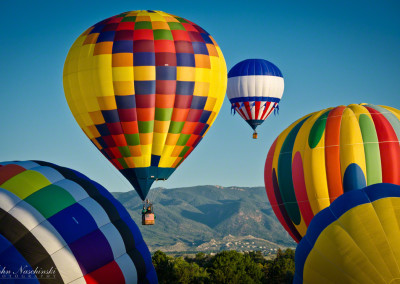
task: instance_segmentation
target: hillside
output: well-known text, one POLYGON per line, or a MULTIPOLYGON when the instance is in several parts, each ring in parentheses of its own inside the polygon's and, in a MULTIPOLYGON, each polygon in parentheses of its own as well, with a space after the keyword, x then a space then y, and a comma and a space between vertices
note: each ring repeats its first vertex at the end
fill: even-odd
MULTIPOLYGON (((223 249, 250 250, 262 250, 266 253, 280 247, 295 247, 295 243, 290 237, 277 220, 268 201, 264 187, 243 188, 239 187, 225 187, 208 185, 173 189, 158 188, 152 189, 150 197, 153 202, 156 215, 156 226, 139 226, 145 240, 152 251, 159 249, 170 252, 193 252, 200 251, 215 252, 223 249)), ((141 214, 142 202, 134 190, 129 192, 112 194, 126 207, 137 224, 141 224, 141 214)))

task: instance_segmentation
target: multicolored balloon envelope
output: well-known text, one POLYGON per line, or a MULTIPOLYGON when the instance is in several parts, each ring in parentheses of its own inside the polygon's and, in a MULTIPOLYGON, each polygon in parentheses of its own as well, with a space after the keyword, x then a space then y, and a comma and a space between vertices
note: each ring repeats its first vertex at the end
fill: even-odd
POLYGON ((2 281, 9 276, 19 283, 75 283, 157 283, 157 276, 151 260, 151 256, 138 228, 125 208, 103 187, 77 171, 41 161, 26 161, 22 162, 0 162, 0 267, 11 273, 1 273, 2 281), (24 273, 20 272, 22 266, 24 273))
POLYGON ((255 130, 275 109, 279 109, 278 104, 283 95, 284 87, 284 80, 281 71, 275 65, 268 61, 261 59, 247 59, 236 64, 228 73, 228 80, 227 95, 232 105, 232 110, 239 113, 242 118, 255 130))
POLYGON ((400 283, 400 193, 400 186, 396 185, 383 183, 370 186, 360 190, 354 190, 346 193, 339 197, 327 208, 318 213, 311 222, 306 234, 297 247, 295 257, 296 268, 295 272, 294 283, 361 283, 365 284, 390 283, 400 283))
POLYGON ((304 236, 311 220, 318 212, 327 207, 339 196, 346 192, 377 183, 390 183, 400 185, 400 111, 391 107, 366 104, 354 104, 347 106, 341 106, 325 109, 308 115, 296 121, 280 134, 271 147, 268 154, 265 165, 265 185, 269 200, 276 215, 285 228, 297 242, 304 236))
POLYGON ((213 38, 203 29, 189 20, 162 12, 146 10, 126 12, 99 22, 88 29, 75 41, 68 54, 65 64, 63 78, 66 99, 77 122, 88 137, 104 155, 132 184, 142 199, 144 200, 154 180, 166 180, 200 142, 213 123, 222 105, 227 84, 225 60, 219 47, 213 38))

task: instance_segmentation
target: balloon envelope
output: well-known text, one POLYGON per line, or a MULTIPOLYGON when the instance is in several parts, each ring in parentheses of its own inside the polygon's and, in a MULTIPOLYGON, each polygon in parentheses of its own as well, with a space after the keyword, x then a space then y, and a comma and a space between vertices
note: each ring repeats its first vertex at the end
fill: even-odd
POLYGON ((213 123, 222 105, 226 88, 226 64, 220 48, 212 37, 202 28, 186 19, 159 11, 146 10, 126 12, 104 20, 87 29, 75 42, 69 52, 65 63, 63 77, 65 95, 74 117, 87 136, 104 155, 132 184, 142 199, 145 198, 153 182, 158 179, 166 180, 200 142, 213 123))
POLYGON ((266 160, 264 174, 266 190, 272 207, 277 217, 285 228, 297 242, 305 235, 308 225, 313 217, 343 193, 377 183, 391 183, 400 185, 400 111, 390 107, 367 104, 340 106, 326 109, 307 115, 295 122, 280 134, 271 147, 266 160))
POLYGON ((360 190, 354 190, 346 193, 339 197, 327 208, 318 213, 311 222, 306 234, 297 247, 295 257, 296 266, 294 283, 368 283, 372 284, 381 283, 400 283, 400 270, 399 266, 400 260, 400 221, 399 217, 400 199, 400 186, 391 184, 376 184, 360 190))
POLYGON ((138 228, 125 208, 102 186, 77 171, 41 161, 25 161, 21 162, 0 162, 0 266, 5 269, 17 273, 14 280, 28 283, 157 283, 157 276, 151 260, 151 256, 138 228), (22 280, 17 278, 20 266, 29 272, 36 270, 34 277, 22 280), (39 271, 55 271, 49 275, 39 271))
POLYGON ((228 73, 228 80, 227 95, 231 103, 231 108, 236 112, 255 130, 278 106, 279 101, 282 97, 284 89, 284 80, 281 71, 272 63, 266 60, 260 59, 247 59, 236 64, 228 73))

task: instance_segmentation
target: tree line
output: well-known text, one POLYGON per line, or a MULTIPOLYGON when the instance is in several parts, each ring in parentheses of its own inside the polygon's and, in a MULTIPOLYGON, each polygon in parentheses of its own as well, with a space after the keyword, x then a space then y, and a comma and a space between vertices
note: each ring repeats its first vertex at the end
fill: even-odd
POLYGON ((193 257, 172 257, 159 250, 155 252, 152 258, 154 266, 156 270, 160 284, 181 283, 187 284, 191 283, 196 284, 220 283, 239 284, 244 283, 248 284, 269 283, 271 284, 292 283, 295 269, 294 260, 295 251, 291 249, 281 250, 279 249, 275 258, 271 259, 266 259, 260 251, 240 253, 236 251, 223 251, 213 255, 207 254, 200 252, 193 257))

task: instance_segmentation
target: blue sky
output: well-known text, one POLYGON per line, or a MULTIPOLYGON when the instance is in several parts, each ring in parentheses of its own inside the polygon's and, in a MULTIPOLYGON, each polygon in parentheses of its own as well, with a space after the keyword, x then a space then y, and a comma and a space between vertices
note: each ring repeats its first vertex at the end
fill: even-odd
POLYGON ((269 60, 279 67, 285 77, 285 91, 280 106, 280 116, 271 116, 258 128, 259 140, 251 139, 252 130, 238 115, 231 116, 229 102, 226 98, 217 119, 203 140, 189 157, 166 182, 156 182, 153 187, 181 187, 207 184, 249 186, 260 186, 264 184, 263 171, 266 155, 275 137, 295 120, 308 113, 332 106, 363 102, 400 107, 399 91, 400 85, 400 1, 394 1, 168 1, 74 1, 0 1, 0 33, 2 38, 0 48, 0 161, 38 159, 77 169, 105 186, 111 191, 127 191, 133 189, 90 142, 80 129, 70 112, 64 96, 62 81, 63 64, 69 49, 75 39, 87 28, 103 19, 125 11, 147 9, 160 10, 189 19, 207 30, 218 42, 226 59, 228 70, 241 60, 249 58, 261 58, 269 60))

